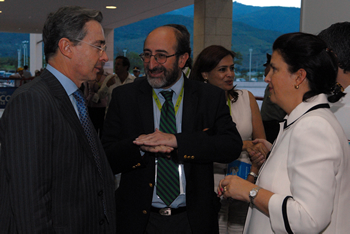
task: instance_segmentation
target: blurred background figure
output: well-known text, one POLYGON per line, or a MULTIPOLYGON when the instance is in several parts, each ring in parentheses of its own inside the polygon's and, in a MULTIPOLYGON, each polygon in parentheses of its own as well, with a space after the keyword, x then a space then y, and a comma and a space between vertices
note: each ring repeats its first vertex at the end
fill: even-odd
POLYGON ((22 83, 21 80, 22 79, 24 78, 23 73, 24 69, 22 67, 18 67, 20 68, 17 68, 16 73, 10 76, 9 78, 12 79, 10 78, 15 78, 14 83, 16 88, 17 87, 21 86, 22 83))
MULTIPOLYGON (((326 29, 324 29, 318 36, 325 41, 330 49, 337 55, 338 63, 338 71, 337 78, 338 86, 342 91, 346 93, 350 93, 350 22, 343 22, 339 23, 335 23, 326 29)), ((342 126, 344 130, 347 137, 348 141, 350 141, 350 123, 349 119, 350 113, 350 95, 348 94, 338 102, 331 104, 331 110, 335 115, 342 126)))
POLYGON ((85 82, 84 83, 85 88, 84 89, 84 95, 87 101, 89 115, 92 122, 100 138, 101 138, 102 134, 104 120, 105 114, 108 98, 107 96, 101 99, 98 97, 97 93, 99 89, 100 89, 102 84, 108 75, 108 73, 105 73, 103 69, 101 69, 97 74, 96 79, 85 82))
POLYGON ((35 75, 33 76, 37 77, 40 76, 41 72, 40 70, 35 70, 35 75))
MULTIPOLYGON (((237 90, 233 85, 234 75, 234 61, 235 53, 221 46, 214 45, 206 48, 198 55, 191 72, 190 79, 197 80, 217 86, 225 91, 228 105, 230 109, 230 113, 242 138, 243 144, 241 155, 235 163, 235 173, 240 175, 245 179, 254 182, 264 158, 264 156, 252 164, 249 158, 248 152, 253 148, 260 151, 266 156, 268 151, 263 144, 254 145, 251 139, 260 138, 266 139, 258 105, 252 93, 246 90, 237 90)), ((236 200, 231 203, 226 200, 221 200, 222 205, 219 214, 219 229, 221 234, 232 233, 242 233, 245 220, 248 208, 248 203, 236 200)), ((224 178, 230 169, 227 164, 214 163, 214 172, 215 192, 220 180, 224 178)))
MULTIPOLYGON (((267 85, 264 93, 264 97, 261 108, 261 115, 265 131, 267 141, 272 142, 275 140, 278 134, 279 130, 279 124, 284 118, 286 114, 286 112, 277 105, 272 102, 271 102, 270 98, 269 85, 267 85)), ((264 76, 266 77, 270 70, 270 67, 271 55, 267 53, 266 55, 267 59, 265 65, 264 63, 265 68, 265 72, 264 76)))
POLYGON ((26 65, 22 68, 24 68, 23 73, 23 77, 27 79, 27 78, 31 78, 32 76, 31 72, 28 70, 28 65, 26 65))
POLYGON ((111 74, 107 76, 105 80, 102 83, 101 87, 97 93, 98 97, 96 97, 96 101, 99 97, 99 99, 108 98, 106 111, 107 111, 109 103, 112 97, 112 93, 115 88, 122 85, 129 83, 131 83, 136 79, 133 75, 128 72, 130 67, 130 62, 128 58, 123 56, 117 56, 115 60, 114 68, 115 70, 115 74, 111 74))
POLYGON ((140 75, 140 68, 136 66, 133 68, 133 75, 136 77, 134 78, 138 78, 140 75))

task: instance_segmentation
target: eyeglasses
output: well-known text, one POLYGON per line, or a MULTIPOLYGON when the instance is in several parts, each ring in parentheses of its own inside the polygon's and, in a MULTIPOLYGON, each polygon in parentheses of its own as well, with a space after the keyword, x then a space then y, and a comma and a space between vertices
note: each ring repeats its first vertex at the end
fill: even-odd
POLYGON ((100 57, 102 57, 104 51, 105 53, 107 49, 107 46, 105 44, 99 47, 86 42, 81 40, 76 39, 76 41, 82 42, 91 46, 99 50, 100 50, 99 53, 100 57))
POLYGON ((148 52, 144 52, 139 55, 142 60, 146 63, 149 63, 151 59, 151 58, 153 55, 155 59, 159 64, 163 64, 166 63, 167 59, 167 58, 177 55, 177 53, 176 53, 172 55, 167 55, 160 53, 156 53, 158 54, 152 55, 152 54, 148 52))

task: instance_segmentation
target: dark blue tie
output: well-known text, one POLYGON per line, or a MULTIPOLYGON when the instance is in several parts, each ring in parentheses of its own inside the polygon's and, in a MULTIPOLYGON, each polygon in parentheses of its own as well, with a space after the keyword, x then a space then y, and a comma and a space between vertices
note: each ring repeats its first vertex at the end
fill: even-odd
MULTIPOLYGON (((162 199, 164 203, 168 206, 175 200, 180 193, 179 184, 179 179, 178 164, 175 163, 170 159, 163 157, 158 157, 157 174, 157 195, 162 199)), ((174 106, 172 101, 173 91, 163 91, 160 93, 164 96, 165 100, 161 110, 160 124, 159 128, 161 132, 176 134, 176 122, 174 106)))
MULTIPOLYGON (((91 121, 88 115, 88 113, 85 99, 82 93, 79 89, 73 93, 73 95, 77 102, 77 106, 79 114, 79 118, 90 146, 93 153, 94 158, 100 177, 103 178, 101 170, 99 152, 97 146, 96 139, 97 139, 94 135, 94 129, 91 121)), ((103 198, 103 203, 104 213, 107 217, 105 202, 103 198)))

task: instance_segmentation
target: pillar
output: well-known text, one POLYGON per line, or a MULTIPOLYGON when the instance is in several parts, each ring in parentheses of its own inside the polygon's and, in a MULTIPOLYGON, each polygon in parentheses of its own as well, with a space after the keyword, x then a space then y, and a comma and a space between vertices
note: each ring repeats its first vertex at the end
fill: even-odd
POLYGON ((37 34, 31 33, 30 36, 30 60, 29 69, 32 75, 34 76, 35 74, 35 70, 41 70, 39 69, 43 68, 43 59, 42 38, 42 34, 37 34))
POLYGON ((114 53, 114 29, 104 29, 104 32, 106 41, 107 51, 107 55, 109 59, 109 61, 105 64, 104 68, 105 72, 112 74, 114 70, 114 57, 113 59, 114 53))
POLYGON ((232 0, 194 0, 194 17, 193 48, 193 56, 194 60, 201 51, 208 46, 213 45, 219 45, 223 46, 231 51, 232 29, 232 0))

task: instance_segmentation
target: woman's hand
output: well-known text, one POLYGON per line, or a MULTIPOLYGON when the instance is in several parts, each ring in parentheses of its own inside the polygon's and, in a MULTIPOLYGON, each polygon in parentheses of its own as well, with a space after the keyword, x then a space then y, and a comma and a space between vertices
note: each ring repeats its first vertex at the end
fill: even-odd
POLYGON ((234 199, 248 202, 250 201, 249 197, 249 193, 251 189, 252 189, 257 186, 256 185, 235 175, 234 176, 231 175, 227 176, 222 180, 221 180, 217 190, 218 192, 218 196, 224 196, 225 198, 229 198, 229 197, 234 199))

